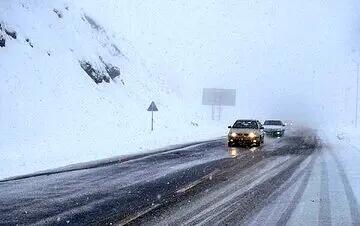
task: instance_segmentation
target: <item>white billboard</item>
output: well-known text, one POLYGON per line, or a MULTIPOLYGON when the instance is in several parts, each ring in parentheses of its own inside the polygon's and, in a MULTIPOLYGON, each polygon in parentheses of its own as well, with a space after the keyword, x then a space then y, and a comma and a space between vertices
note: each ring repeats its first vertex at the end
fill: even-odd
POLYGON ((204 88, 203 91, 202 100, 202 104, 205 105, 225 106, 235 106, 236 104, 236 89, 227 89, 209 88, 204 88))

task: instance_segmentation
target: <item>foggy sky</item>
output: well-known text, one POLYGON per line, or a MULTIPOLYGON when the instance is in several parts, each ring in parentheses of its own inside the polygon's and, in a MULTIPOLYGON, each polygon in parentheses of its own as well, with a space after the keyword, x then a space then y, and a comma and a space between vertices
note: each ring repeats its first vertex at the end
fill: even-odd
POLYGON ((359 21, 360 2, 353 0, 306 1, 302 0, 273 0, 183 1, 179 0, 167 1, 157 0, 149 1, 133 0, 88 2, 84 0, 77 2, 108 29, 134 46, 152 73, 165 76, 171 88, 195 104, 200 104, 202 87, 233 88, 237 89, 237 106, 229 111, 231 116, 247 116, 295 119, 315 123, 351 123, 354 117, 356 69, 356 62, 360 62, 359 53, 360 28, 359 21))

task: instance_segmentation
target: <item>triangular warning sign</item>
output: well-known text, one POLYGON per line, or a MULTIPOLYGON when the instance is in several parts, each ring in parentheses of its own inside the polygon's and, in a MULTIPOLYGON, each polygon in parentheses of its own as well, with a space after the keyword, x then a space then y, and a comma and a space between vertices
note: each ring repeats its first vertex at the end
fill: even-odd
POLYGON ((158 109, 154 102, 155 101, 152 101, 148 109, 146 110, 149 111, 158 111, 158 109))

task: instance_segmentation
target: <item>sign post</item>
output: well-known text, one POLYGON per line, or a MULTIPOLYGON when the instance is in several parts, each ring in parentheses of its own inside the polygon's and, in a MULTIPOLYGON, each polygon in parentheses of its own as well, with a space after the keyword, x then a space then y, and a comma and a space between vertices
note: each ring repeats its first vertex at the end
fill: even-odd
POLYGON ((153 113, 154 111, 158 111, 158 109, 154 101, 152 101, 150 105, 147 110, 147 111, 151 111, 151 130, 152 132, 154 128, 153 125, 154 124, 153 113))

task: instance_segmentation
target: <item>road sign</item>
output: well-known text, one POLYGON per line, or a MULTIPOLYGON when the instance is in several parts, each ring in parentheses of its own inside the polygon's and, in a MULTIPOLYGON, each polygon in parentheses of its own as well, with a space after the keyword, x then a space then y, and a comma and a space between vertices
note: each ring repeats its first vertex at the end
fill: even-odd
POLYGON ((153 100, 147 110, 147 111, 151 111, 152 115, 151 120, 151 130, 152 132, 154 128, 153 126, 154 122, 153 117, 153 113, 154 111, 158 111, 158 109, 154 101, 153 100))
POLYGON ((147 110, 148 111, 158 111, 158 109, 154 101, 153 100, 147 110))

